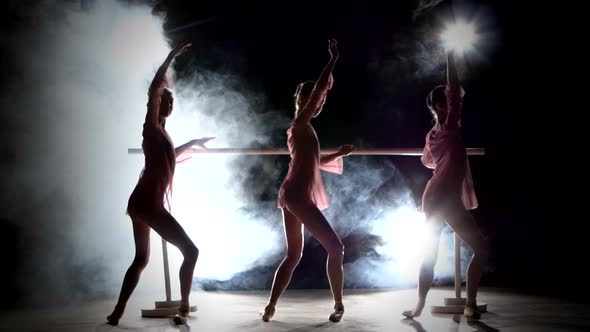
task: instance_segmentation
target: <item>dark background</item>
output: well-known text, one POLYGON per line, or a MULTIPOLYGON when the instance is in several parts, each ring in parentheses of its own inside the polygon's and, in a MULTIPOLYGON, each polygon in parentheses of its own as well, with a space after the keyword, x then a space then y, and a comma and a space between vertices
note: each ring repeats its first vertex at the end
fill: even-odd
MULTIPOLYGON (((463 4, 484 8, 496 37, 494 46, 482 55, 483 60, 465 63, 464 137, 468 146, 486 148, 486 156, 470 158, 480 206, 474 213, 492 242, 494 270, 484 276, 481 284, 586 301, 587 289, 586 274, 582 271, 587 252, 585 226, 585 150, 581 135, 586 130, 587 84, 582 73, 581 49, 585 48, 584 23, 577 9, 553 2, 545 5, 526 1, 456 1, 455 5, 463 4)), ((413 75, 419 63, 403 60, 415 51, 421 37, 418 31, 434 31, 441 25, 437 17, 450 13, 450 2, 444 2, 412 21, 412 15, 420 1, 360 2, 321 1, 313 2, 278 2, 270 4, 255 0, 237 4, 227 1, 155 1, 154 11, 167 14, 166 29, 172 29, 198 20, 217 17, 208 23, 169 34, 172 44, 182 40, 199 40, 190 56, 177 63, 180 74, 194 62, 214 70, 234 71, 265 92, 274 109, 292 110, 292 94, 298 82, 316 78, 327 60, 327 38, 338 38, 341 56, 334 71, 335 86, 326 105, 326 112, 314 121, 322 145, 335 146, 344 142, 363 142, 375 147, 421 147, 432 121, 424 105, 425 96, 434 85, 444 83, 444 67, 439 66, 428 75, 413 75)), ((18 299, 23 293, 16 285, 19 276, 16 272, 26 253, 20 240, 26 231, 10 220, 2 220, 0 235, 3 297, 18 299)), ((408 179, 418 202, 429 173, 420 164, 418 158, 389 157, 408 179)), ((3 10, 2 29, 8 35, 29 23, 11 12, 16 2, 7 2, 3 10)), ((20 149, 4 136, 0 159, 8 165, 20 149)), ((2 64, 8 84, 18 62, 2 54, 2 64)), ((304 259, 298 273, 315 267, 304 259)))

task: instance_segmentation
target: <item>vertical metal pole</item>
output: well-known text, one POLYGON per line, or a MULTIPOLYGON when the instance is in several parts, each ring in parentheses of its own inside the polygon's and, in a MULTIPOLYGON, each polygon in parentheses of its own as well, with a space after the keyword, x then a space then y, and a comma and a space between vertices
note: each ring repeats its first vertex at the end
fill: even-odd
POLYGON ((166 297, 166 301, 171 301, 171 288, 170 281, 169 264, 168 259, 167 244, 166 242, 163 238, 162 241, 163 256, 164 266, 165 283, 166 297))
POLYGON ((461 272, 461 250, 460 246, 461 240, 457 234, 455 233, 454 237, 455 253, 455 288, 456 298, 461 298, 461 287, 462 283, 461 272))

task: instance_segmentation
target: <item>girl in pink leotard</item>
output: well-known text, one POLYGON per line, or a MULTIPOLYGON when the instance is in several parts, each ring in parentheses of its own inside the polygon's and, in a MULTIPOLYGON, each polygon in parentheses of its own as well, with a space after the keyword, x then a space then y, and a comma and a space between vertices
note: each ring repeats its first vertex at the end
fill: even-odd
POLYGON ((318 138, 310 120, 321 112, 327 93, 331 89, 333 82, 332 71, 338 56, 337 42, 333 38, 329 43, 330 60, 316 82, 311 81, 299 84, 295 93, 296 103, 295 116, 287 132, 288 138, 288 146, 291 157, 288 173, 280 188, 278 207, 282 208, 287 247, 287 254, 277 269, 272 287, 270 298, 262 316, 263 320, 267 322, 273 317, 277 301, 288 285, 294 270, 301 258, 303 247, 303 225, 315 236, 328 252, 327 271, 335 304, 334 311, 329 318, 333 322, 339 322, 344 312, 342 300, 343 276, 342 264, 344 247, 340 239, 324 216, 321 211, 329 206, 320 173, 320 169, 340 174, 342 173, 342 157, 350 154, 356 148, 351 145, 342 145, 337 153, 321 156, 318 138))
POLYGON ((175 149, 165 129, 166 118, 172 114, 173 98, 171 91, 167 89, 166 73, 169 66, 175 57, 186 51, 190 44, 180 45, 171 51, 166 59, 157 72, 149 88, 148 97, 147 111, 142 134, 143 138, 142 146, 145 157, 145 165, 138 182, 128 201, 127 211, 132 221, 136 252, 133 261, 125 274, 118 301, 113 311, 107 318, 108 324, 117 325, 124 312, 127 302, 138 283, 142 271, 148 263, 150 230, 154 229, 161 237, 178 248, 181 252, 184 258, 179 275, 180 279, 181 297, 179 312, 182 316, 187 316, 189 311, 189 296, 192 284, 193 271, 198 257, 198 250, 176 219, 166 210, 164 202, 169 193, 176 163, 180 156, 186 154, 192 146, 200 146, 204 148, 204 144, 212 138, 204 138, 192 140, 180 146, 175 149))
POLYGON ((484 265, 488 256, 488 245, 471 214, 467 210, 475 209, 478 205, 474 190, 465 147, 460 131, 461 125, 462 100, 464 92, 459 82, 452 51, 447 51, 447 85, 437 87, 430 92, 427 98, 427 104, 436 122, 426 137, 426 143, 421 161, 427 167, 433 169, 433 175, 427 185, 423 194, 422 208, 431 229, 433 242, 431 243, 422 264, 419 277, 419 300, 415 309, 403 312, 404 316, 411 318, 420 315, 424 307, 427 294, 432 284, 434 267, 437 259, 440 235, 445 221, 463 241, 474 251, 467 270, 467 302, 464 311, 465 316, 472 318, 479 318, 480 314, 477 309, 476 299, 477 289, 484 265))

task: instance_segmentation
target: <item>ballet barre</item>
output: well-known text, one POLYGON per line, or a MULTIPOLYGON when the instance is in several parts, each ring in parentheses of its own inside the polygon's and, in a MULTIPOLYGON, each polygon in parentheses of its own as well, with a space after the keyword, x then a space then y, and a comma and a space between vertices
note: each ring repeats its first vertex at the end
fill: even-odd
MULTIPOLYGON (((431 310, 433 313, 448 314, 457 314, 462 313, 467 299, 461 297, 462 284, 460 259, 461 255, 460 242, 460 238, 455 234, 454 240, 455 244, 455 298, 446 298, 443 306, 432 306, 431 310)), ((166 301, 156 301, 156 309, 142 309, 142 317, 166 317, 178 313, 180 301, 171 301, 170 279, 167 248, 166 241, 162 238, 166 296, 166 301)), ((243 155, 290 155, 288 148, 192 148, 189 153, 200 154, 243 155)), ((358 148, 352 151, 351 155, 410 156, 421 156, 424 148, 358 148)), ((466 148, 467 155, 472 156, 480 156, 485 155, 485 148, 466 148)), ((143 154, 142 148, 128 148, 128 154, 143 154)), ((331 154, 339 151, 335 148, 321 149, 320 154, 331 154)), ((481 312, 487 311, 487 304, 481 304, 477 306, 481 312)), ((193 312, 197 310, 197 306, 191 306, 189 311, 193 312)))
MULTIPOLYGON (((289 155, 289 152, 287 148, 205 148, 194 148, 188 153, 203 154, 216 154, 239 155, 289 155)), ((388 155, 411 156, 422 156, 423 148, 358 148, 352 151, 351 155, 388 155)), ((485 148, 466 148, 467 155, 485 155, 485 148)), ((141 148, 128 148, 128 154, 144 154, 141 148)), ((322 149, 320 153, 323 154, 329 154, 338 152, 338 149, 334 148, 327 149, 322 149)))

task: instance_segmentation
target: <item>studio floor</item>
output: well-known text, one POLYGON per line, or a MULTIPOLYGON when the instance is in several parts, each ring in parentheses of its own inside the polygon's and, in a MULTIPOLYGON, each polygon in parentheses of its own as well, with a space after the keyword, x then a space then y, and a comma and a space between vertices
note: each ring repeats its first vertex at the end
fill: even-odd
POLYGON ((105 319, 114 304, 114 299, 90 302, 73 306, 25 310, 4 311, 0 313, 0 331, 42 331, 46 332, 125 331, 211 331, 215 332, 232 331, 244 332, 257 331, 279 331, 283 332, 310 331, 477 331, 590 331, 590 305, 570 302, 557 299, 518 294, 508 290, 492 289, 480 289, 479 302, 488 304, 488 310, 479 321, 468 320, 461 315, 451 315, 431 314, 430 305, 442 305, 445 297, 453 297, 454 291, 444 288, 431 290, 425 312, 416 320, 403 319, 401 312, 415 304, 417 290, 345 290, 345 301, 346 311, 342 321, 336 324, 327 320, 333 306, 329 290, 290 290, 281 298, 274 319, 269 323, 261 322, 260 315, 268 295, 267 291, 222 292, 194 292, 191 296, 192 304, 198 305, 198 312, 192 313, 186 325, 175 325, 171 318, 141 318, 141 310, 154 308, 154 301, 163 299, 137 295, 132 297, 124 316, 117 327, 107 325, 105 319))

